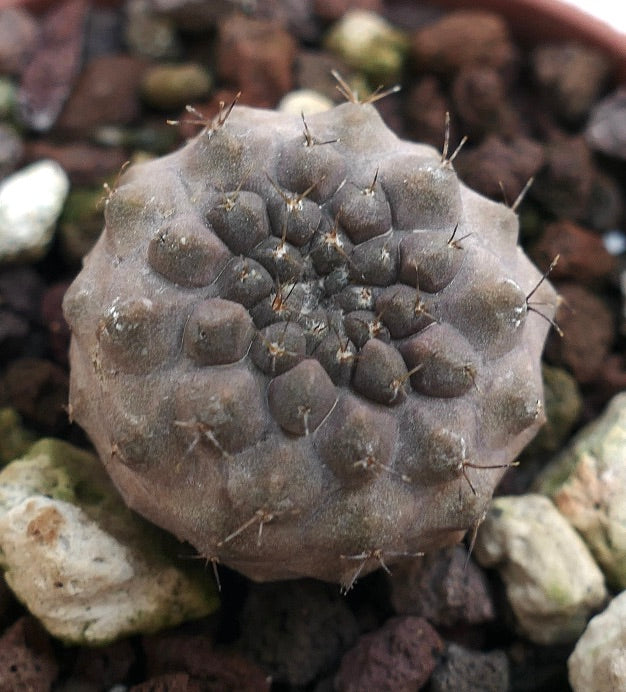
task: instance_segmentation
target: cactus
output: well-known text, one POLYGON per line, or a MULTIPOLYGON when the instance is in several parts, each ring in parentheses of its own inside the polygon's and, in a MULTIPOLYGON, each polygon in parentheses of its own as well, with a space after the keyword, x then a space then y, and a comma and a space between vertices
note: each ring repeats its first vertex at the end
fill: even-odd
POLYGON ((65 298, 64 311, 72 330, 70 411, 89 435, 126 502, 147 518, 193 544, 202 555, 260 581, 309 576, 351 585, 356 577, 390 563, 459 541, 482 518, 497 481, 543 422, 540 355, 556 301, 555 292, 517 246, 518 220, 513 210, 485 199, 460 184, 450 159, 427 146, 402 141, 385 126, 373 105, 353 100, 305 119, 241 106, 225 108, 180 150, 163 158, 129 168, 105 204, 105 230, 65 298))

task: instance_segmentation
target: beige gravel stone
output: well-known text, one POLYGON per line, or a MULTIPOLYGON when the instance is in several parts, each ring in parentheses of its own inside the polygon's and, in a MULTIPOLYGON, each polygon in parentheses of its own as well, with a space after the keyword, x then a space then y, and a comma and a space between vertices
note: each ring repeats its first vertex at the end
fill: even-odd
POLYGON ((540 644, 553 644, 574 641, 583 630, 589 617, 603 604, 607 596, 603 575, 583 541, 549 499, 540 495, 530 494, 516 497, 500 497, 494 500, 484 522, 479 531, 476 543, 476 557, 483 566, 497 568, 505 582, 508 598, 522 632, 533 641, 540 644))
POLYGON ((180 545, 168 536, 140 519, 124 506, 97 459, 92 455, 60 441, 50 439, 37 442, 24 457, 9 464, 0 474, 0 553, 6 581, 17 597, 51 634, 69 643, 94 645, 103 644, 130 634, 150 632, 210 613, 218 605, 211 579, 202 571, 195 573, 193 564, 183 565, 175 557, 180 545))
POLYGON ((592 619, 581 637, 568 661, 569 680, 574 692, 616 692, 626 689, 626 590, 611 601, 606 610, 592 619))
POLYGON ((609 583, 619 589, 626 588, 626 393, 615 396, 602 416, 581 431, 570 446, 547 467, 535 484, 536 489, 552 497, 559 510, 582 536, 604 572, 609 583))

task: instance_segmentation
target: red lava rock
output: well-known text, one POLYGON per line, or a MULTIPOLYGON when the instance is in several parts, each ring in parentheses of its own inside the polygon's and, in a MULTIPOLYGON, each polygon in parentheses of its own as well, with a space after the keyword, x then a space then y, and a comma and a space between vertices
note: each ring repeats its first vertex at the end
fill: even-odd
MULTIPOLYGON (((215 648, 210 638, 205 635, 189 635, 173 633, 167 633, 144 638, 144 649, 146 656, 146 670, 149 677, 165 675, 171 673, 187 673, 189 677, 189 687, 179 689, 195 692, 194 684, 199 686, 200 690, 210 689, 219 692, 269 692, 270 682, 264 672, 256 665, 236 651, 219 648, 215 648)), ((156 686, 155 691, 162 689, 156 686)))
POLYGON ((17 313, 24 316, 30 321, 36 320, 38 315, 40 302, 45 286, 43 279, 31 266, 3 266, 0 271, 0 305, 17 313))
MULTIPOLYGON (((559 337, 555 332, 551 333, 546 344, 546 356, 551 363, 567 367, 579 383, 584 384, 590 383, 598 377, 613 343, 615 335, 612 313, 602 300, 585 287, 574 283, 561 283, 556 286, 562 302, 557 311, 556 320, 563 333, 563 337, 559 337)), ((536 307, 541 312, 541 306, 536 307)))
POLYGON ((119 53, 124 49, 124 43, 123 35, 128 18, 116 9, 103 6, 99 8, 96 3, 91 6, 86 36, 85 55, 85 60, 88 61, 100 55, 119 53))
POLYGON ((524 137, 519 137, 509 140, 494 135, 488 137, 475 149, 463 149, 455 161, 455 168, 465 183, 475 190, 497 201, 502 201, 504 195, 509 204, 513 203, 531 177, 535 176, 544 163, 544 149, 537 141, 524 137))
POLYGON ((71 334, 69 326, 65 320, 62 311, 62 300, 66 291, 69 286, 69 282, 60 282, 47 288, 43 296, 41 307, 41 313, 42 319, 48 330, 50 347, 55 360, 63 365, 67 365, 69 344, 71 334))
POLYGON ((38 32, 36 20, 30 14, 20 7, 13 7, 0 10, 0 74, 20 74, 26 65, 34 48, 38 32))
POLYGON ((498 70, 508 70, 517 59, 517 51, 510 38, 508 26, 500 16, 482 10, 460 10, 451 12, 435 22, 416 31, 412 37, 411 53, 414 66, 418 70, 450 75, 467 65, 477 65, 488 66, 498 70))
POLYGON ((461 69, 453 81, 451 93, 455 110, 461 121, 461 129, 472 141, 480 139, 488 133, 512 137, 521 130, 517 114, 512 107, 507 92, 507 86, 501 74, 494 67, 478 66, 470 66, 461 69))
MULTIPOLYGON (((451 112, 451 106, 437 78, 433 76, 426 76, 412 85, 407 95, 405 103, 405 113, 408 135, 417 141, 427 143, 440 149, 444 140, 446 113, 451 112)), ((451 143, 459 140, 458 129, 455 122, 451 122, 451 130, 450 139, 451 143)))
POLYGON ((66 371, 49 361, 36 358, 21 358, 10 363, 6 370, 4 380, 9 402, 18 412, 26 418, 50 433, 59 432, 67 423, 67 414, 65 408, 68 398, 68 377, 66 371))
POLYGON ((34 140, 26 143, 25 152, 26 161, 36 161, 46 157, 57 161, 68 175, 73 185, 100 185, 104 180, 117 172, 128 158, 124 150, 120 148, 104 148, 80 142, 72 142, 68 144, 55 144, 45 140, 34 140))
POLYGON ((593 108, 586 128, 585 135, 586 140, 593 149, 621 159, 626 159, 626 87, 621 87, 600 102, 593 108))
POLYGON ((558 135, 545 147, 546 165, 538 175, 530 191, 531 196, 540 202, 546 210, 558 217, 570 218, 578 221, 584 219, 588 212, 595 174, 591 151, 582 136, 573 136, 558 135))
POLYGON ((0 692, 14 692, 18 690, 31 691, 40 691, 49 690, 57 676, 58 670, 48 635, 43 630, 34 618, 27 616, 21 618, 8 629, 0 639, 0 692))
POLYGON ((331 70, 337 70, 343 78, 349 80, 353 72, 340 58, 324 51, 305 50, 298 51, 295 62, 295 82, 297 87, 303 89, 311 89, 326 96, 334 101, 339 101, 341 97, 337 89, 337 80, 331 75, 331 70))
POLYGON ((0 360, 6 360, 20 353, 22 344, 24 344, 28 338, 30 331, 30 327, 28 321, 22 317, 0 307, 0 360))
POLYGON ((482 692, 504 692, 509 689, 509 669, 507 657, 503 651, 494 651, 487 653, 466 649, 451 642, 448 647, 441 663, 434 672, 431 678, 430 685, 431 692, 474 692, 478 689, 482 692))
POLYGON ((624 212, 624 207, 626 200, 622 195, 620 185, 614 177, 608 175, 601 170, 597 170, 593 183, 586 220, 591 228, 602 231, 611 230, 620 227, 620 221, 624 212))
POLYGON ((338 663, 343 653, 356 641, 358 630, 356 619, 335 587, 311 580, 252 585, 241 618, 242 639, 239 646, 270 673, 273 680, 298 685, 306 685, 318 676, 328 672, 338 663))
POLYGON ((220 78, 233 84, 246 95, 247 103, 260 107, 274 107, 285 93, 291 90, 293 82, 292 72, 296 53, 296 41, 279 25, 270 21, 248 18, 242 15, 232 15, 222 20, 219 24, 217 48, 217 71, 220 78))
POLYGON ((348 11, 355 9, 370 11, 381 14, 383 7, 382 0, 313 0, 313 6, 316 14, 325 21, 332 22, 337 20, 348 11))
POLYGON ((288 29, 289 33, 301 40, 309 42, 319 40, 320 27, 317 18, 313 16, 313 8, 311 0, 256 0, 255 7, 255 16, 264 19, 270 19, 283 25, 288 29))
POLYGON ((0 362, 25 352, 33 353, 37 351, 36 344, 38 340, 33 333, 39 326, 39 309, 44 289, 44 282, 32 268, 26 266, 22 267, 3 267, 0 271, 0 362))
POLYGON ((399 96, 395 94, 391 94, 377 103, 377 109, 385 123, 401 138, 406 139, 407 135, 405 128, 405 119, 401 111, 403 107, 399 96))
POLYGON ((621 392, 626 391, 626 355, 623 353, 612 353, 604 361, 596 384, 600 401, 600 406, 602 406, 614 396, 621 392))
MULTIPOLYGON (((58 2, 58 0, 8 0, 8 4, 12 4, 19 5, 34 13, 38 14, 46 11, 55 6, 58 2)), ((125 0, 89 0, 95 7, 112 8, 120 6, 125 0)))
POLYGON ((75 689, 87 692, 113 688, 117 684, 123 683, 135 661, 135 652, 129 640, 125 639, 106 646, 95 648, 81 648, 77 650, 77 654, 70 678, 71 682, 65 689, 75 689))
POLYGON ((241 2, 230 0, 212 0, 208 2, 201 0, 147 0, 146 7, 148 11, 152 11, 160 15, 165 15, 173 21, 176 26, 184 30, 196 32, 212 28, 218 18, 232 11, 237 7, 242 7, 241 2))
MULTIPOLYGON (((203 692, 207 687, 201 687, 199 683, 192 681, 187 673, 174 673, 156 676, 147 681, 131 687, 129 692, 203 692)), ((213 687, 212 689, 219 689, 213 687)))
POLYGON ((89 136, 97 126, 107 124, 127 124, 136 119, 140 112, 139 86, 148 65, 143 59, 126 55, 108 55, 95 58, 88 63, 82 73, 56 124, 56 130, 76 137, 89 136))
POLYGON ((417 615, 425 618, 436 625, 449 627, 461 624, 473 625, 491 621, 495 616, 494 606, 490 596, 486 578, 480 568, 472 561, 467 562, 467 551, 464 546, 458 545, 396 566, 390 579, 392 605, 397 613, 403 615, 417 615))
POLYGON ((570 122, 579 122, 585 117, 600 94, 609 77, 611 66, 606 56, 598 50, 579 44, 559 44, 557 45, 541 45, 532 52, 531 62, 535 80, 558 116, 570 122))
POLYGON ((80 67, 88 5, 86 0, 67 0, 52 8, 43 19, 40 34, 31 60, 22 75, 22 80, 18 96, 20 118, 25 125, 37 131, 47 131, 52 127, 70 93, 72 85, 80 67))
POLYGON ((335 688, 337 692, 409 692, 420 689, 428 680, 437 664, 437 657, 443 651, 444 645, 438 634, 423 618, 410 616, 392 618, 379 630, 361 636, 356 645, 344 655, 339 671, 335 678, 335 688))
POLYGON ((550 278, 554 280, 569 279, 586 283, 593 283, 606 278, 616 268, 616 258, 606 250, 600 236, 568 220, 560 220, 547 225, 540 240, 530 249, 529 253, 540 269, 546 270, 558 253, 558 261, 551 271, 550 278))

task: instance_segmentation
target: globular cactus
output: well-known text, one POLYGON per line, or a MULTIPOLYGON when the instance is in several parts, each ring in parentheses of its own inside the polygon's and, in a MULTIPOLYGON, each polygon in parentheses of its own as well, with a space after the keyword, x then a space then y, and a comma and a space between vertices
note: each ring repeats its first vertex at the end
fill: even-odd
POLYGON ((71 352, 71 412, 89 435, 128 505, 193 545, 205 558, 228 565, 258 581, 308 576, 351 584, 355 577, 383 565, 455 542, 480 521, 501 474, 543 423, 540 354, 557 297, 517 245, 518 222, 513 210, 480 197, 459 183, 451 162, 429 147, 399 140, 383 123, 372 104, 349 102, 306 119, 239 106, 224 110, 179 152, 128 169, 106 203, 104 232, 65 298, 64 310, 73 332, 71 352), (543 320, 531 304, 542 304, 543 320))

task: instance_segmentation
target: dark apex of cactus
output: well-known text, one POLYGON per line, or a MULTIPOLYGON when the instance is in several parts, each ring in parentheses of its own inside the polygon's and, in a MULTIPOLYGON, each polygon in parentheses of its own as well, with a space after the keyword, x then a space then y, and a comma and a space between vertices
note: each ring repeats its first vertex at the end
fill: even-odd
POLYGON ((65 298, 65 312, 72 329, 71 411, 92 439, 107 469, 130 506, 193 545, 210 560, 226 564, 257 580, 311 576, 350 585, 356 577, 382 565, 456 542, 479 521, 502 474, 543 422, 540 354, 556 300, 553 290, 517 245, 518 222, 514 211, 481 197, 460 184, 450 161, 429 147, 400 140, 384 125, 372 104, 349 102, 306 119, 238 106, 224 111, 177 153, 128 169, 106 203, 104 232, 65 298), (543 320, 531 304, 542 304, 543 320))

